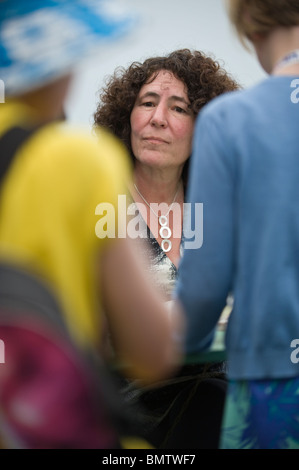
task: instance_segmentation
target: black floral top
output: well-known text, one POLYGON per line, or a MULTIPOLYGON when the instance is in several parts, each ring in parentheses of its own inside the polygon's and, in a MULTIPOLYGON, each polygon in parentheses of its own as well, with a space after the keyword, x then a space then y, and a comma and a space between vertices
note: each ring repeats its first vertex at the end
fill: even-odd
MULTIPOLYGON (((170 300, 173 289, 174 289, 178 274, 177 268, 163 250, 140 214, 140 224, 139 229, 141 252, 142 250, 149 261, 148 269, 153 280, 158 289, 165 295, 168 300, 170 300)), ((183 253, 183 236, 182 238, 180 251, 181 257, 183 253)), ((131 207, 138 212, 138 207, 134 202, 131 207)))
MULTIPOLYGON (((156 448, 190 448, 197 448, 200 438, 197 429, 212 429, 210 438, 217 442, 222 414, 223 391, 219 392, 220 398, 205 392, 205 385, 201 388, 199 384, 209 384, 211 379, 216 379, 217 383, 221 383, 221 389, 226 386, 226 375, 224 363, 214 363, 212 364, 199 364, 183 365, 174 377, 154 386, 142 387, 135 382, 126 379, 122 380, 120 389, 126 404, 130 408, 138 433, 156 448), (196 431, 190 422, 190 415, 196 424, 196 431), (215 406, 221 409, 221 413, 215 412, 215 406)), ((132 212, 138 213, 139 235, 136 241, 141 251, 149 262, 147 266, 150 276, 155 284, 165 295, 167 300, 170 300, 178 275, 178 270, 161 247, 138 210, 137 204, 131 203, 132 212)), ((184 246, 184 237, 182 237, 180 252, 182 257, 184 246)))

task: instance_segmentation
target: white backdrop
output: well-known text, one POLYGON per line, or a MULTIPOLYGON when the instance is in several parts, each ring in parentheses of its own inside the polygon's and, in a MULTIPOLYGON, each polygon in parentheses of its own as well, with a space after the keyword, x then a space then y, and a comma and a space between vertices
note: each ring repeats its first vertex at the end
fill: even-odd
POLYGON ((239 42, 228 20, 224 5, 223 0, 120 0, 120 4, 128 8, 128 10, 137 14, 139 19, 136 27, 130 35, 112 45, 108 45, 95 60, 86 62, 77 71, 66 106, 67 119, 73 122, 91 125, 98 97, 98 91, 103 85, 107 76, 111 75, 117 66, 127 66, 135 60, 142 61, 148 57, 167 53, 179 48, 187 48, 200 50, 212 56, 245 87, 251 86, 264 78, 265 74, 258 63, 253 53, 247 52, 239 42))

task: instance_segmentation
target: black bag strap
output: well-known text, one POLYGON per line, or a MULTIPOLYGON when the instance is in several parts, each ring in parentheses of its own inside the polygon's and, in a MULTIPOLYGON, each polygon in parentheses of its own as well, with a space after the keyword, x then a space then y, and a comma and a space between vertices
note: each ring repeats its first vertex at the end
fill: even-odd
POLYGON ((25 128, 17 126, 8 130, 5 134, 0 137, 0 184, 12 161, 14 156, 21 145, 37 130, 38 126, 30 128, 25 128))

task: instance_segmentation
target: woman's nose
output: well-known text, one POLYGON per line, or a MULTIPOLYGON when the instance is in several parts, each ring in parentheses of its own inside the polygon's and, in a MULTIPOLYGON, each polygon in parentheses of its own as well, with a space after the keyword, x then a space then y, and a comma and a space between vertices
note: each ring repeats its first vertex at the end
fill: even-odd
POLYGON ((152 115, 150 123, 152 126, 165 127, 167 126, 167 112, 164 106, 162 105, 158 105, 154 110, 153 114, 152 115))

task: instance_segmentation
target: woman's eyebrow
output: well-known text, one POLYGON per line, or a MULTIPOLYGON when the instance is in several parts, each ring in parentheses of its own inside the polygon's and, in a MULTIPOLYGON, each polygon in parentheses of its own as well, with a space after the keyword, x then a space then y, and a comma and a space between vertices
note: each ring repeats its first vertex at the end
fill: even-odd
POLYGON ((139 96, 139 99, 143 99, 148 97, 159 98, 160 96, 159 94, 151 91, 149 91, 139 96))
POLYGON ((178 101, 183 103, 187 105, 188 106, 190 106, 190 103, 184 98, 180 96, 172 95, 174 96, 169 97, 169 100, 178 101))
MULTIPOLYGON (((175 95, 173 95, 168 98, 169 101, 178 101, 183 103, 187 105, 188 106, 190 106, 190 103, 183 97, 175 95)), ((138 98, 141 99, 143 99, 148 97, 159 98, 160 98, 160 95, 158 93, 150 91, 146 92, 138 98)))

